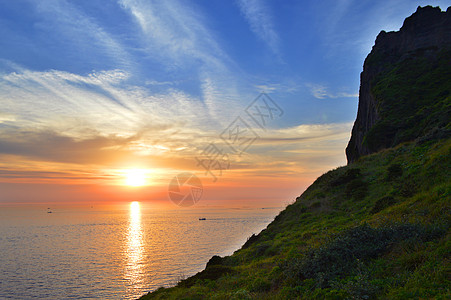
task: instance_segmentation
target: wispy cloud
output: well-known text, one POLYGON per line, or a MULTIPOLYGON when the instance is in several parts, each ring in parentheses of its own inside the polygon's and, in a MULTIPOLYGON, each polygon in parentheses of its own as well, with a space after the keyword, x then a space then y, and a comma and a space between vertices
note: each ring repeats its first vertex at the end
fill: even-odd
POLYGON ((53 70, 44 72, 40 72, 23 69, 17 69, 17 71, 0 76, 0 98, 3 114, 16 115, 20 116, 21 126, 27 126, 27 121, 33 126, 63 126, 63 130, 71 119, 78 118, 83 128, 94 128, 102 132, 128 133, 153 125, 189 123, 193 126, 198 125, 204 120, 201 116, 206 114, 204 106, 199 99, 193 98, 179 91, 169 90, 163 94, 151 94, 146 89, 124 83, 129 75, 126 71, 118 70, 95 72, 84 76, 62 71, 53 70))
POLYGON ((308 177, 314 174, 318 176, 324 171, 346 163, 344 149, 349 139, 352 123, 332 123, 330 124, 304 124, 287 128, 269 130, 252 144, 248 152, 244 157, 236 159, 233 163, 232 169, 236 171, 242 170, 249 176, 271 176, 273 175, 290 177, 294 175, 299 178, 304 177, 308 177))
POLYGON ((230 71, 230 67, 235 68, 235 64, 223 50, 213 34, 205 24, 205 18, 202 13, 194 8, 196 4, 178 0, 155 1, 121 0, 120 2, 125 11, 129 12, 136 21, 141 31, 144 50, 156 58, 168 68, 177 71, 197 80, 203 101, 208 110, 208 116, 220 123, 224 122, 225 112, 240 105, 240 94, 238 90, 239 82, 236 75, 230 71))
POLYGON ((151 80, 147 80, 145 83, 145 85, 158 86, 171 86, 175 84, 176 84, 176 82, 170 81, 163 81, 151 80))
POLYGON ((265 5, 263 1, 259 0, 238 0, 238 5, 243 15, 249 24, 251 31, 259 37, 262 41, 266 43, 273 53, 280 55, 279 46, 279 38, 274 26, 271 15, 268 9, 265 5))
POLYGON ((319 84, 307 83, 306 86, 310 91, 313 96, 318 99, 335 98, 355 98, 359 97, 359 93, 338 92, 332 93, 334 92, 330 92, 327 86, 319 84))
POLYGON ((130 70, 134 68, 135 64, 130 54, 126 51, 124 46, 113 36, 98 24, 90 17, 80 10, 75 5, 65 0, 51 1, 40 1, 33 3, 43 19, 35 25, 42 30, 60 33, 61 41, 65 41, 71 43, 71 47, 88 53, 93 57, 105 56, 109 58, 122 68, 130 70))
POLYGON ((301 84, 296 80, 291 79, 283 81, 282 82, 274 83, 258 84, 253 86, 260 92, 271 93, 279 92, 280 93, 293 93, 299 90, 301 84))
POLYGON ((215 56, 221 55, 221 50, 216 44, 213 38, 207 28, 203 26, 201 16, 183 2, 175 1, 150 1, 128 0, 121 0, 120 2, 124 8, 130 12, 137 22, 142 30, 145 43, 152 55, 166 57, 170 56, 172 63, 181 64, 185 63, 184 59, 188 57, 200 59, 205 63, 210 64, 214 64, 216 60, 215 56))

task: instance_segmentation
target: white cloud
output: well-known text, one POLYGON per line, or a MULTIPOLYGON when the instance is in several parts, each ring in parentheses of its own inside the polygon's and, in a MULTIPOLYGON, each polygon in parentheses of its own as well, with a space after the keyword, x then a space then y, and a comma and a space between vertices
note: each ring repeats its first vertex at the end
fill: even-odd
POLYGON ((241 108, 239 86, 239 78, 229 70, 231 68, 238 69, 234 62, 223 50, 213 34, 208 28, 202 12, 194 9, 196 4, 185 1, 169 0, 157 1, 122 0, 120 2, 125 11, 129 12, 139 26, 142 33, 141 37, 145 51, 157 58, 158 62, 164 64, 171 69, 175 69, 180 72, 186 72, 191 79, 198 80, 203 102, 208 110, 208 116, 223 125, 229 121, 227 116, 236 114, 232 111, 241 108))
POLYGON ((279 89, 279 85, 275 84, 262 84, 260 85, 255 85, 255 88, 262 92, 269 93, 273 92, 279 89))
POLYGON ((265 42, 272 51, 272 52, 279 55, 279 39, 278 35, 275 30, 270 13, 264 3, 260 0, 238 0, 238 4, 241 12, 249 24, 251 31, 258 36, 261 40, 265 42))
POLYGON ((310 89, 311 94, 316 98, 320 99, 333 98, 358 98, 359 94, 358 93, 338 92, 333 93, 329 91, 328 87, 324 85, 311 83, 306 83, 306 87, 310 89))
POLYGON ((184 2, 175 0, 157 1, 120 0, 122 7, 134 17, 142 31, 146 49, 151 55, 170 59, 169 63, 178 65, 187 64, 191 64, 193 60, 197 59, 209 67, 222 66, 221 60, 228 59, 216 42, 213 36, 204 24, 202 15, 194 10, 184 2))
POLYGON ((4 113, 0 111, 0 124, 3 123, 12 122, 16 121, 17 117, 13 114, 8 113, 4 113))
POLYGON ((115 70, 91 73, 85 76, 78 75, 67 72, 53 70, 45 72, 39 72, 22 69, 15 72, 0 76, 0 103, 2 103, 2 115, 9 116, 15 116, 16 125, 22 128, 44 129, 49 128, 76 137, 95 131, 104 134, 117 134, 125 136, 151 128, 172 127, 185 127, 189 128, 202 127, 208 114, 205 110, 204 104, 200 100, 175 90, 170 90, 163 94, 152 95, 145 89, 135 86, 126 85, 125 81, 128 77, 128 73, 121 70, 115 70))
POLYGON ((269 173, 273 173, 274 171, 284 173, 287 177, 290 174, 315 173, 318 175, 326 170, 345 164, 346 160, 344 149, 350 137, 352 123, 331 123, 327 124, 306 124, 285 128, 269 130, 263 134, 249 147, 248 154, 239 157, 232 157, 234 168, 245 169, 249 171, 255 171, 254 175, 269 173))
POLYGON ((145 85, 157 86, 161 86, 172 85, 176 84, 176 82, 168 81, 164 81, 150 80, 146 80, 145 83, 145 85))

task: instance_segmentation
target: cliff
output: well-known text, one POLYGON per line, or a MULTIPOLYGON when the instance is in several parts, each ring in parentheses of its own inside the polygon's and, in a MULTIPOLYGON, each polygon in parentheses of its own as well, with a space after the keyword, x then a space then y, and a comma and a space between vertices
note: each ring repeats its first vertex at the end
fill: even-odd
POLYGON ((444 12, 437 8, 427 6, 423 8, 419 7, 413 15, 405 19, 402 28, 397 32, 380 32, 370 54, 366 58, 361 76, 361 82, 357 117, 352 130, 352 135, 346 150, 348 163, 352 163, 362 156, 408 141, 427 135, 442 136, 449 134, 446 119, 436 121, 434 113, 439 111, 443 116, 443 110, 447 111, 449 121, 449 98, 451 87, 451 61, 450 57, 451 41, 451 8, 444 12), (431 109, 435 110, 432 115, 424 112, 431 109), (398 91, 393 90, 394 85, 398 87, 398 91), (410 89, 410 91, 401 91, 401 89, 410 89))

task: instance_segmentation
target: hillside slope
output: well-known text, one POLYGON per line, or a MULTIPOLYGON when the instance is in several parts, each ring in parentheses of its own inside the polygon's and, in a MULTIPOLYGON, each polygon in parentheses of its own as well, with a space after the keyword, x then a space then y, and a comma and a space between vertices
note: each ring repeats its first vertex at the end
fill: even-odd
MULTIPOLYGON (((417 51, 389 64, 371 80, 371 92, 379 104, 376 121, 368 127, 361 140, 372 154, 357 153, 348 165, 328 172, 317 179, 307 190, 282 212, 260 234, 251 236, 242 248, 230 256, 222 258, 215 256, 207 264, 205 270, 180 282, 176 287, 159 289, 141 299, 242 299, 351 298, 360 299, 425 298, 450 299, 450 260, 451 164, 450 107, 451 103, 450 48, 438 47, 432 56, 426 51, 417 51)), ((422 13, 430 14, 430 8, 418 9, 413 20, 424 20, 422 13)), ((368 59, 376 66, 378 58, 385 65, 386 59, 369 54, 368 59)), ((367 122, 363 114, 358 122, 367 122)), ((417 28, 415 21, 408 26, 417 28)))

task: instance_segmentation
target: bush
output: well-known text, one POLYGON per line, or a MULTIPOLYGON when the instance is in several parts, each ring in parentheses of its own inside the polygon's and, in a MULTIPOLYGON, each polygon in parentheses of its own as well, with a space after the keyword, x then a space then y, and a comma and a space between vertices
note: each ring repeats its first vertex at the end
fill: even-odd
POLYGON ((402 166, 399 164, 392 164, 388 167, 387 172, 387 180, 392 181, 398 179, 402 176, 403 172, 402 166))
POLYGON ((261 235, 258 235, 252 234, 247 240, 245 243, 242 247, 242 249, 246 249, 247 248, 252 244, 258 241, 259 240, 261 235))
POLYGON ((374 206, 371 211, 372 215, 373 214, 377 213, 390 206, 396 203, 396 200, 391 196, 384 196, 376 201, 374 206))
POLYGON ((224 259, 217 255, 214 255, 207 263, 206 267, 208 268, 209 267, 215 265, 222 265, 224 259))
POLYGON ((398 243, 405 242, 420 244, 440 237, 447 231, 443 228, 437 227, 427 227, 423 225, 411 224, 406 224, 396 225, 380 228, 373 228, 365 224, 346 231, 321 247, 308 251, 303 259, 293 259, 281 267, 287 277, 296 277, 298 282, 309 278, 314 279, 318 287, 322 288, 329 287, 330 281, 338 277, 347 276, 356 274, 361 263, 377 258, 387 252, 389 248, 398 243))
POLYGON ((199 280, 216 280, 226 274, 229 274, 234 272, 232 268, 226 266, 216 265, 211 265, 213 266, 208 266, 207 268, 193 276, 181 281, 178 286, 188 287, 192 286, 199 280))
POLYGON ((266 254, 267 250, 271 247, 272 243, 268 242, 264 242, 257 244, 255 247, 255 253, 256 257, 262 256, 266 254))
POLYGON ((343 174, 337 178, 334 179, 330 181, 331 186, 337 186, 346 184, 360 177, 361 177, 361 173, 360 169, 356 168, 350 168, 352 169, 347 169, 344 174, 343 174))
POLYGON ((355 179, 349 183, 347 185, 345 190, 346 196, 357 200, 363 199, 367 194, 368 190, 368 184, 364 181, 359 178, 358 178, 356 179, 355 179))
POLYGON ((413 179, 410 178, 403 181, 397 185, 398 192, 400 196, 407 198, 412 197, 416 193, 418 188, 416 183, 415 183, 413 179))
POLYGON ((252 292, 265 292, 269 291, 271 287, 271 283, 267 280, 263 278, 257 278, 252 282, 250 290, 252 292))

